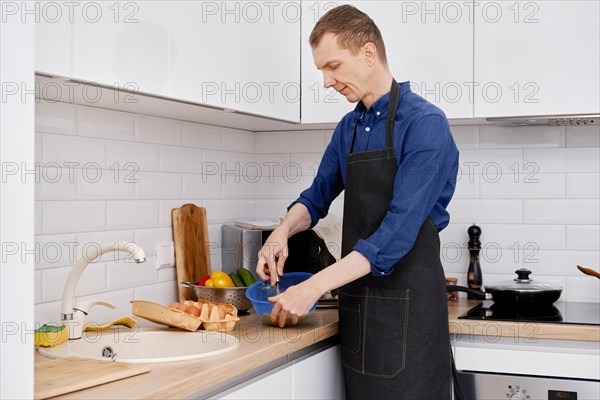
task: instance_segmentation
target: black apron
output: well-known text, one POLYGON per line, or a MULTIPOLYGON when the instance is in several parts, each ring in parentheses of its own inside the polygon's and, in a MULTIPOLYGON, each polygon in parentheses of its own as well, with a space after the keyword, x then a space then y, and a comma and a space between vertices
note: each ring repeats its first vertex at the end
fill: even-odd
MULTIPOLYGON (((450 398, 451 378, 450 348, 445 280, 440 258, 440 243, 437 228, 428 217, 422 224, 414 246, 395 266, 391 275, 376 277, 370 274, 339 288, 339 322, 346 395, 348 399, 396 399, 441 400, 450 398)), ((377 229, 390 207, 397 167, 394 149, 394 123, 400 96, 400 86, 393 79, 390 97, 386 129, 386 149, 353 153, 356 125, 354 130, 348 161, 344 207, 342 249, 342 257, 351 252, 358 239, 366 239, 377 229)))

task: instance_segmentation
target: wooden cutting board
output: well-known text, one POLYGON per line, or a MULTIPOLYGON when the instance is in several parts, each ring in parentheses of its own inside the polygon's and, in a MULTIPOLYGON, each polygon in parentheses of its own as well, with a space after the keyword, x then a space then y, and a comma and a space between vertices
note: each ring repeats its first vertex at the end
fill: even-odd
MULTIPOLYGON (((172 220, 177 278, 177 282, 193 282, 197 283, 203 277, 211 272, 210 247, 206 215, 206 210, 202 207, 198 207, 193 204, 186 204, 179 208, 172 209, 172 220)), ((193 289, 181 287, 178 283, 179 302, 186 300, 192 300, 196 301, 197 297, 193 289)))
POLYGON ((116 362, 70 357, 69 358, 55 359, 35 364, 34 387, 34 399, 45 399, 84 389, 129 377, 146 373, 150 371, 150 366, 146 365, 129 364, 116 362))

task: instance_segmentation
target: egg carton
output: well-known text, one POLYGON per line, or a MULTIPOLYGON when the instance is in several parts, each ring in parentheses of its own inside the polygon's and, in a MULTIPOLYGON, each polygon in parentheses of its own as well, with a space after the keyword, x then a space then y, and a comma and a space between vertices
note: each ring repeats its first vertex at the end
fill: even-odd
POLYGON ((166 325, 194 332, 201 326, 202 322, 200 319, 193 316, 182 311, 173 309, 154 302, 138 300, 131 301, 132 307, 132 314, 158 324, 166 325))
POLYGON ((201 310, 198 318, 202 321, 202 329, 209 331, 223 331, 227 332, 232 331, 239 320, 237 308, 231 304, 227 304, 212 302, 203 300, 195 301, 188 300, 184 301, 184 306, 193 306, 201 310))

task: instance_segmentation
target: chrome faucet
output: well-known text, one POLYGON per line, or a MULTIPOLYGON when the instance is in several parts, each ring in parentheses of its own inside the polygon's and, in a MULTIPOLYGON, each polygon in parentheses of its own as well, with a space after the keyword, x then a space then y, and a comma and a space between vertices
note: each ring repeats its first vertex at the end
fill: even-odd
POLYGON ((65 284, 62 301, 61 314, 61 321, 69 330, 69 339, 81 339, 83 327, 87 314, 94 305, 103 305, 113 309, 116 307, 112 304, 104 301, 95 301, 75 302, 74 297, 76 286, 81 275, 86 267, 97 258, 106 253, 121 251, 130 253, 136 263, 140 263, 145 262, 145 253, 137 243, 120 241, 90 248, 87 254, 78 259, 70 273, 65 284))

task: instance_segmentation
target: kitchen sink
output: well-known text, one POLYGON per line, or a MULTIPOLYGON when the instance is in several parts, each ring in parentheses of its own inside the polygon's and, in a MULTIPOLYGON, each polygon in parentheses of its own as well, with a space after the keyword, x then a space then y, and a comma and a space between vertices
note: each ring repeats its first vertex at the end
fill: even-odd
POLYGON ((68 341, 55 347, 39 347, 39 354, 53 358, 76 357, 130 363, 156 363, 191 360, 219 355, 233 350, 239 345, 234 336, 219 332, 212 332, 202 331, 193 332, 165 329, 143 330, 134 330, 132 331, 119 329, 100 332, 85 332, 81 339, 68 341))

